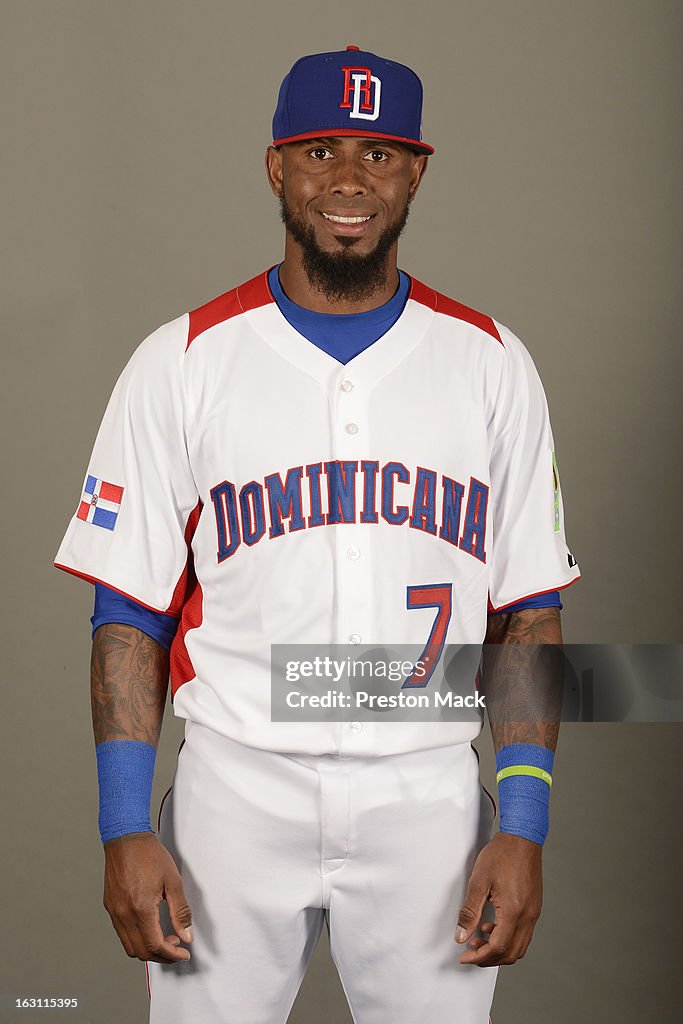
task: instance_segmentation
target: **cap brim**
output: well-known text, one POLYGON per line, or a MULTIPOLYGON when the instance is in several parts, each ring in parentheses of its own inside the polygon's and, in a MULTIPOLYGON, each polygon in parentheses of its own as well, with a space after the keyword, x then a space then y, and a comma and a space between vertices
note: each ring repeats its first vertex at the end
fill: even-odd
POLYGON ((273 145, 277 146, 293 142, 319 138, 347 137, 377 138, 401 143, 418 152, 429 155, 435 153, 435 149, 422 141, 399 136, 365 130, 333 127, 328 129, 322 128, 304 133, 273 140, 273 145))

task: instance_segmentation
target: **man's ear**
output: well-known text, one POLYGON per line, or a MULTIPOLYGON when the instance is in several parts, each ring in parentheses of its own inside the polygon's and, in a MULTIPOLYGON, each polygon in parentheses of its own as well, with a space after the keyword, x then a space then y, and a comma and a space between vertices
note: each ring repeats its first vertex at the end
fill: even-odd
POLYGON ((409 202, 412 202, 422 180, 426 172, 429 158, 427 154, 420 154, 415 157, 411 170, 410 179, 409 202))
POLYGON ((265 162, 266 172, 270 187, 276 197, 281 198, 283 190, 283 150, 280 148, 271 145, 267 147, 265 155, 265 162))

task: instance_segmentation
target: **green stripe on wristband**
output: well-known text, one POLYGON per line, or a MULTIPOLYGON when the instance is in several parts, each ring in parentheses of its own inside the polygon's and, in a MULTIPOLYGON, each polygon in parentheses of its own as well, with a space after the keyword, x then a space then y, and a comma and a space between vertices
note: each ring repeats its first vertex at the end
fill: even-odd
POLYGON ((552 784, 552 776, 545 770, 534 766, 524 765, 514 765, 502 769, 497 773, 496 780, 498 784, 503 780, 512 776, 519 775, 536 777, 547 783, 551 788, 552 784))

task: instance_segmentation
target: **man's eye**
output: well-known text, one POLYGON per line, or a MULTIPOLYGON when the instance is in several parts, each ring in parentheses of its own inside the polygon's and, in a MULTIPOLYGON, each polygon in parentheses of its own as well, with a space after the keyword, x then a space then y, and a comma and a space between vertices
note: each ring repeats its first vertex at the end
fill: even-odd
POLYGON ((383 151, 379 150, 372 150, 368 155, 371 161, 377 163, 386 161, 388 158, 388 154, 383 151))
POLYGON ((330 150, 324 147, 316 147, 310 154, 317 160, 321 160, 326 159, 328 155, 331 156, 330 150))

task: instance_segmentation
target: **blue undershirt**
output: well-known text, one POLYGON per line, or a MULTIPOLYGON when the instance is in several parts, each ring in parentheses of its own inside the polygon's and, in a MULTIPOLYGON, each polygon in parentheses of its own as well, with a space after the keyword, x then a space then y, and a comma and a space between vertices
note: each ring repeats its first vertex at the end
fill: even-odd
POLYGON ((280 310, 289 323, 310 342, 343 364, 347 363, 385 334, 399 318, 406 304, 411 284, 410 276, 399 270, 399 286, 391 299, 381 306, 365 312, 345 314, 331 314, 311 311, 295 304, 283 291, 279 278, 279 265, 269 271, 268 279, 271 292, 280 310))
MULTIPOLYGON (((399 271, 399 285, 393 297, 380 307, 365 312, 346 314, 330 314, 311 311, 295 304, 284 292, 279 282, 279 265, 271 269, 268 276, 270 290, 281 312, 293 328, 314 345, 344 365, 369 347, 389 330, 402 314, 410 291, 411 279, 403 271, 399 271)), ((97 583, 95 587, 95 608, 91 621, 93 634, 98 627, 108 622, 124 623, 138 628, 168 649, 177 630, 178 620, 171 616, 145 608, 133 599, 119 593, 103 584, 97 583)), ((556 606, 562 608, 557 591, 527 599, 504 609, 505 613, 531 608, 556 606)))

